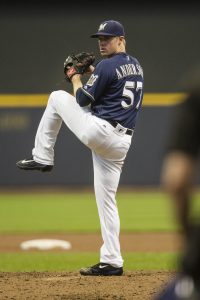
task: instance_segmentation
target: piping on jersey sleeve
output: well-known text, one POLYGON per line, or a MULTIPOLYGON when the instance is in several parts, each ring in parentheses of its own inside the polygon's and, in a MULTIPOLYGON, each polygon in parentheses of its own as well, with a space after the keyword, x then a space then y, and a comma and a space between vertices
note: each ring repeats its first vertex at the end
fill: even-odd
POLYGON ((78 104, 82 107, 89 105, 90 103, 95 101, 94 97, 84 89, 83 88, 79 88, 76 93, 76 100, 78 104))

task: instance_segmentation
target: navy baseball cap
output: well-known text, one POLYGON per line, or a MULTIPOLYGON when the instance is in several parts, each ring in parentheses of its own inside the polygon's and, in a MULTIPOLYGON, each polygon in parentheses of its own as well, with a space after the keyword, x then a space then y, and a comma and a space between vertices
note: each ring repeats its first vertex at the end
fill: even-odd
POLYGON ((91 38, 96 38, 102 35, 103 36, 125 36, 124 28, 123 26, 120 22, 112 20, 108 20, 101 23, 99 27, 98 32, 92 35, 91 34, 91 38))

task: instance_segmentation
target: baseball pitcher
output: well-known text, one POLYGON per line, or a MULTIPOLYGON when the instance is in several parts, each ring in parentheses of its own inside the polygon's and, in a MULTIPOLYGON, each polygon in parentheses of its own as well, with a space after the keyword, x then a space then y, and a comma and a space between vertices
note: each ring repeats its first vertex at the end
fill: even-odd
POLYGON ((136 124, 137 117, 142 105, 143 93, 143 70, 138 60, 134 57, 126 53, 126 45, 124 27, 119 21, 109 20, 101 23, 97 32, 90 37, 98 39, 100 53, 103 59, 94 67, 94 53, 83 52, 76 55, 69 55, 64 63, 64 71, 66 78, 73 86, 74 96, 62 90, 55 91, 50 94, 48 103, 37 130, 31 158, 18 161, 17 165, 20 169, 29 170, 51 171, 54 164, 54 147, 62 122, 92 151, 94 175, 94 187, 100 222, 103 244, 100 250, 100 263, 80 270, 81 275, 100 275, 107 276, 123 274, 123 259, 121 255, 119 239, 120 225, 117 204, 115 198, 125 158, 130 147, 136 124), (82 84, 82 76, 87 73, 91 75, 86 84, 82 84))

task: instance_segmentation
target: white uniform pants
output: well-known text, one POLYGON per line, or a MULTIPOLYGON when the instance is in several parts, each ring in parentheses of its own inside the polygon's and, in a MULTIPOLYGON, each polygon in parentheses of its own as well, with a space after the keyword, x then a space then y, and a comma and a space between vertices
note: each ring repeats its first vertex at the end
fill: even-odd
POLYGON ((58 133, 61 127, 62 121, 66 124, 69 129, 76 135, 79 140, 92 150, 94 174, 94 187, 100 222, 103 241, 103 245, 100 252, 100 262, 104 263, 108 263, 116 267, 123 267, 123 260, 121 255, 119 239, 120 223, 116 201, 115 197, 124 160, 131 143, 131 136, 126 134, 122 126, 115 128, 108 122, 93 115, 91 113, 89 108, 81 108, 77 103, 75 97, 64 91, 56 91, 51 93, 49 98, 48 103, 38 127, 35 139, 35 146, 32 152, 34 160, 37 162, 50 165, 54 165, 54 147, 58 133))

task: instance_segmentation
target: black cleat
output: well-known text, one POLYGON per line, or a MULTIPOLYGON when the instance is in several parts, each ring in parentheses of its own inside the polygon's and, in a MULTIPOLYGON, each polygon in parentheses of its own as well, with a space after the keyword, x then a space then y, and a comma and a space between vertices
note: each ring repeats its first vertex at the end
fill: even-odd
POLYGON ((16 164, 18 168, 25 170, 38 170, 44 172, 49 172, 53 169, 53 165, 45 165, 37 162, 32 159, 34 158, 29 158, 31 159, 26 159, 18 161, 16 164))
POLYGON ((83 267, 80 271, 80 274, 86 276, 121 276, 123 273, 123 268, 121 267, 113 267, 112 265, 104 263, 99 263, 95 265, 90 267, 84 268, 83 267))

